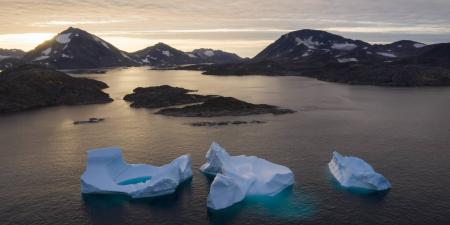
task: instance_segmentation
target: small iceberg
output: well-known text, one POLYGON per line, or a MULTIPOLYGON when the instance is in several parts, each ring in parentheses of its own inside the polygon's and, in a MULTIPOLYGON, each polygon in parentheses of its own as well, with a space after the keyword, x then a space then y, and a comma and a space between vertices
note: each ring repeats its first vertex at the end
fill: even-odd
POLYGON ((81 178, 81 193, 90 194, 96 193, 101 194, 125 194, 134 198, 154 197, 173 193, 180 183, 192 177, 191 162, 191 158, 188 154, 179 157, 168 164, 159 167, 146 164, 129 164, 125 162, 122 156, 122 150, 119 148, 101 148, 87 151, 87 167, 81 178))
POLYGON ((371 191, 384 191, 390 189, 391 185, 387 179, 383 176, 375 171, 368 163, 361 159, 356 157, 350 156, 343 156, 335 151, 331 160, 328 165, 330 171, 334 177, 340 184, 342 186, 346 188, 350 188, 361 189, 371 191))
POLYGON ((294 183, 294 176, 292 171, 287 167, 273 163, 255 156, 247 156, 243 155, 237 156, 231 156, 220 146, 216 143, 212 143, 209 150, 206 155, 207 162, 199 169, 204 173, 210 175, 216 175, 211 185, 207 201, 207 207, 216 210, 227 208, 241 201, 247 196, 275 196, 286 188, 290 186, 294 183))

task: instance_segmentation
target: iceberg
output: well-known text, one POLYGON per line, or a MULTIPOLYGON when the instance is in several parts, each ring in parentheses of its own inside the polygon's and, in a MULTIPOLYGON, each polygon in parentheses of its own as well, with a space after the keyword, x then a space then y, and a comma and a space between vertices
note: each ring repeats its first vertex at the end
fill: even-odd
POLYGON ((125 162, 122 156, 122 150, 119 148, 101 148, 87 151, 87 167, 81 177, 81 192, 87 194, 125 194, 134 198, 154 197, 173 193, 180 183, 192 177, 191 162, 191 157, 188 155, 183 155, 174 160, 170 163, 159 167, 146 164, 129 164, 125 162))
POLYGON ((231 156, 218 144, 213 142, 210 147, 206 155, 207 163, 201 166, 200 170, 206 174, 215 176, 211 186, 207 201, 207 207, 216 210, 227 208, 241 201, 247 196, 274 196, 294 183, 294 176, 292 171, 287 167, 270 162, 264 159, 253 156, 247 156, 243 155, 237 156, 231 156))
POLYGON ((342 186, 346 188, 353 188, 366 190, 373 191, 384 191, 390 189, 391 185, 387 179, 383 176, 375 171, 368 163, 361 159, 356 157, 350 156, 343 156, 335 151, 331 160, 328 165, 330 171, 335 178, 340 184, 342 186))

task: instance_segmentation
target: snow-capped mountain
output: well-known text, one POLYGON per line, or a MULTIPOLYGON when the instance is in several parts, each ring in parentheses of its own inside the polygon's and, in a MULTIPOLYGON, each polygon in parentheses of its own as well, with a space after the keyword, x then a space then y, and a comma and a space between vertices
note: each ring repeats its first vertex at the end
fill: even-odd
POLYGON ((122 66, 131 66, 139 64, 131 58, 127 53, 118 49, 109 43, 94 35, 80 29, 71 27, 60 33, 53 38, 41 44, 27 54, 22 58, 29 63, 45 65, 51 67, 61 69, 92 68, 122 66))
POLYGON ((288 33, 282 36, 276 41, 270 45, 252 59, 255 62, 271 60, 271 61, 290 62, 298 62, 343 63, 347 63, 382 61, 391 61, 406 57, 416 56, 424 52, 426 45, 418 42, 404 40, 385 45, 372 45, 363 41, 350 39, 324 31, 316 30, 310 30, 306 29, 288 33))
POLYGON ((157 44, 135 52, 131 53, 134 58, 141 63, 145 65, 158 66, 173 66, 177 65, 197 63, 199 61, 197 58, 187 54, 168 45, 163 43, 159 43, 157 44))
POLYGON ((184 52, 175 48, 163 43, 159 43, 155 45, 141 50, 136 52, 132 53, 133 58, 141 63, 145 65, 158 66, 172 66, 190 64, 195 64, 214 63, 218 64, 223 63, 233 63, 242 61, 242 58, 235 54, 226 52, 220 50, 206 49, 202 48, 200 49, 196 49, 191 52, 184 52))
POLYGON ((222 51, 223 50, 217 50, 201 48, 202 49, 196 49, 191 52, 186 53, 191 57, 196 58, 202 59, 200 60, 204 63, 214 63, 218 64, 223 63, 235 63, 239 62, 243 60, 241 57, 236 54, 222 51))
POLYGON ((25 53, 25 52, 19 49, 4 49, 0 48, 0 61, 7 58, 21 58, 25 53))
POLYGON ((364 50, 370 49, 370 44, 362 41, 348 39, 340 36, 323 31, 315 30, 309 30, 305 29, 288 33, 282 36, 276 41, 270 45, 252 59, 252 61, 262 61, 266 60, 283 61, 303 61, 308 60, 311 58, 320 58, 321 60, 348 61, 355 61, 359 58, 365 57, 368 53, 364 50))

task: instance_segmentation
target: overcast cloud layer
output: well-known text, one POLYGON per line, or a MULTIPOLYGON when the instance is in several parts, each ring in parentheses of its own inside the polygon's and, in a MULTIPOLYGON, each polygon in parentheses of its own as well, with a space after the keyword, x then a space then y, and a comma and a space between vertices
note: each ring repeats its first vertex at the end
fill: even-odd
POLYGON ((236 52, 244 56, 252 56, 283 33, 304 28, 322 29, 356 39, 360 39, 370 42, 388 42, 404 39, 409 39, 429 43, 450 41, 450 0, 379 0, 375 1, 353 0, 256 0, 236 1, 210 0, 206 1, 188 0, 136 0, 132 1, 118 0, 95 1, 91 0, 46 0, 35 1, 27 0, 0 0, 0 47, 30 49, 34 43, 26 38, 21 39, 13 35, 24 33, 38 33, 49 36, 71 26, 79 27, 102 37, 125 50, 133 51, 161 41, 184 50, 189 50, 199 47, 212 47, 236 52))

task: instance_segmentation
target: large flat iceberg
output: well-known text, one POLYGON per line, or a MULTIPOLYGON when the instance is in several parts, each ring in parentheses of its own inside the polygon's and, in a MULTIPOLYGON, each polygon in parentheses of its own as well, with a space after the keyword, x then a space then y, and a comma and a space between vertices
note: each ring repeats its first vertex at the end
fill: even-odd
POLYGON ((117 148, 101 148, 87 151, 87 167, 81 178, 81 192, 86 194, 90 193, 109 194, 125 194, 135 198, 154 197, 173 193, 179 184, 192 177, 191 162, 191 157, 188 155, 181 156, 174 160, 170 163, 160 167, 144 164, 129 164, 124 161, 121 149, 117 148))
POLYGON ((390 189, 391 185, 387 179, 383 176, 375 171, 368 163, 361 159, 356 157, 350 156, 343 156, 337 152, 333 152, 333 156, 331 160, 328 165, 330 171, 335 178, 340 184, 342 186, 346 188, 354 188, 367 190, 372 191, 382 191, 390 189))
POLYGON ((243 200, 247 196, 273 196, 277 194, 294 183, 294 176, 292 172, 289 168, 268 161, 254 156, 231 156, 220 146, 216 143, 212 143, 209 150, 206 155, 207 162, 199 169, 203 172, 210 175, 216 175, 211 185, 207 201, 207 207, 216 210, 223 209, 243 200))

